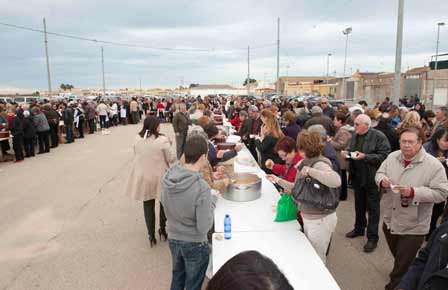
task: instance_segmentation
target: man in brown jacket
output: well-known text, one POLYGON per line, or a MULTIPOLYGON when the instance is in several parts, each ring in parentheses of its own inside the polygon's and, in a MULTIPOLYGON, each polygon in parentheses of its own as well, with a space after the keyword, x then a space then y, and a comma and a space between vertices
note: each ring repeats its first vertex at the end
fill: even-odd
POLYGON ((185 103, 181 103, 179 106, 179 111, 174 114, 173 121, 173 128, 175 133, 176 139, 176 145, 177 157, 179 160, 184 152, 184 148, 187 136, 188 130, 189 125, 191 125, 191 121, 188 114, 187 115, 187 111, 185 103))
POLYGON ((422 143, 425 135, 421 129, 409 128, 403 130, 400 136, 400 150, 391 153, 381 165, 376 175, 375 180, 385 193, 383 197, 383 228, 389 248, 394 258, 394 266, 390 276, 390 281, 384 289, 389 290, 395 289, 413 261, 424 240, 425 235, 429 232, 433 204, 446 200, 448 193, 448 183, 444 168, 441 163, 422 148, 422 143))

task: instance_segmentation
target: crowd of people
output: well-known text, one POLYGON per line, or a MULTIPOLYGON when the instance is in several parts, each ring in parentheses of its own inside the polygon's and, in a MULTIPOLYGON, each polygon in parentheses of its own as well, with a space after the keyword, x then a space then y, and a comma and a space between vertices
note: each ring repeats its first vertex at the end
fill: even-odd
POLYGON ((96 100, 79 99, 75 100, 53 100, 44 102, 22 103, 0 103, 0 132, 10 132, 12 140, 6 138, 0 141, 3 159, 7 161, 12 160, 17 163, 21 162, 26 158, 35 156, 37 148, 38 154, 50 153, 50 149, 58 147, 61 143, 66 144, 73 143, 77 138, 81 139, 85 137, 84 131, 93 134, 98 130, 104 134, 110 134, 109 128, 120 125, 137 124, 146 115, 155 115, 163 122, 172 121, 174 108, 172 99, 163 100, 159 99, 134 97, 130 99, 108 99, 100 98, 96 100), (14 153, 14 159, 10 153, 11 148, 14 153))
MULTIPOLYGON (((283 194, 291 194, 299 211, 297 218, 306 236, 324 263, 329 252, 331 239, 337 224, 337 205, 348 198, 348 188, 353 188, 355 204, 355 217, 353 229, 345 235, 347 239, 366 237, 364 253, 374 252, 379 242, 379 230, 381 215, 383 219, 382 229, 394 261, 389 282, 384 289, 446 289, 436 285, 447 285, 446 270, 448 261, 447 252, 435 252, 446 246, 440 237, 447 237, 448 197, 448 111, 446 107, 437 108, 435 112, 426 109, 413 98, 411 106, 396 106, 387 99, 370 108, 364 100, 349 107, 344 105, 334 109, 324 97, 314 106, 298 100, 279 99, 272 101, 242 97, 200 97, 196 98, 180 98, 175 101, 172 119, 176 142, 176 153, 167 153, 172 142, 160 133, 160 119, 155 116, 148 117, 136 143, 135 158, 151 164, 159 164, 162 174, 134 176, 141 165, 137 160, 127 185, 137 185, 130 193, 148 195, 136 199, 143 202, 148 229, 148 239, 153 247, 156 243, 154 224, 154 206, 156 199, 161 201, 159 238, 169 241, 173 264, 173 277, 171 289, 200 289, 209 263, 209 245, 214 221, 213 212, 217 198, 230 182, 226 162, 237 155, 242 146, 237 146, 231 150, 219 150, 214 146, 229 133, 220 124, 223 113, 268 177, 283 194), (414 261, 425 239, 430 241, 414 261), (317 185, 314 189, 306 185, 310 180, 317 185), (155 185, 150 188, 141 187, 143 183, 155 185), (151 207, 144 206, 150 200, 151 207)), ((209 289, 216 289, 214 279, 218 279, 216 274, 209 283, 209 289)))
MULTIPOLYGON (((304 233, 324 263, 330 250, 331 239, 337 224, 337 205, 348 198, 348 187, 354 190, 355 218, 352 230, 346 234, 347 240, 365 236, 364 253, 374 252, 380 239, 379 232, 381 216, 383 221, 381 227, 394 261, 386 289, 443 289, 436 285, 447 285, 447 279, 448 193, 448 108, 439 106, 435 111, 427 110, 417 99, 402 100, 399 107, 387 99, 370 107, 364 100, 350 106, 332 107, 324 96, 315 106, 299 100, 277 99, 273 101, 233 96, 228 98, 216 97, 183 97, 176 99, 147 99, 83 101, 72 102, 62 101, 28 105, 0 104, 0 130, 10 130, 16 163, 33 156, 36 144, 41 155, 62 143, 72 143, 77 138, 84 138, 84 131, 92 134, 100 128, 105 133, 110 126, 144 123, 134 145, 135 157, 127 184, 127 194, 142 203, 150 247, 157 245, 156 232, 160 241, 168 241, 173 263, 173 275, 171 289, 200 289, 209 265, 211 235, 213 231, 213 213, 218 194, 223 194, 230 182, 228 161, 237 156, 243 145, 237 145, 233 150, 218 150, 215 145, 228 135, 229 128, 220 125, 223 114, 260 166, 282 194, 290 194, 295 202, 298 210, 297 221, 301 224, 304 233), (171 122, 175 133, 175 141, 160 132, 162 122, 171 122), (160 206, 158 232, 155 226, 155 207, 160 206), (428 244, 421 249, 425 239, 428 244)), ((220 270, 210 281, 208 289, 220 289, 222 283, 237 283, 222 279, 220 270)), ((3 153, 8 153, 9 140, 1 142, 3 153)), ((284 277, 274 276, 280 281, 287 282, 284 277)), ((252 257, 241 255, 245 260, 252 261, 252 257)))

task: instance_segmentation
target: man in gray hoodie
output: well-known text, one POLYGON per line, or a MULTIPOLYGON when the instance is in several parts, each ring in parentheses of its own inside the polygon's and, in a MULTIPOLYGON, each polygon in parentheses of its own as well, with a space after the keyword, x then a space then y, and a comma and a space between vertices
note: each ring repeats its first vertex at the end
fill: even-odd
POLYGON ((202 136, 193 136, 187 139, 185 146, 185 165, 176 165, 168 170, 162 181, 161 201, 164 207, 167 220, 167 230, 173 266, 172 275, 171 290, 200 290, 204 279, 209 260, 209 248, 207 240, 207 233, 213 225, 213 214, 217 198, 211 194, 211 189, 205 181, 199 171, 207 163, 207 142, 202 136))

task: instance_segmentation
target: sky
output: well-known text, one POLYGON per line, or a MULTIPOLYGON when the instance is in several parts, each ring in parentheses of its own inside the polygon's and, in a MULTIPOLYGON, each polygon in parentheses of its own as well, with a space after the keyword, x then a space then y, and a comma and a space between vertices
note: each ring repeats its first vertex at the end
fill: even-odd
MULTIPOLYGON (((352 27, 354 31, 349 35, 346 76, 357 70, 375 72, 394 71, 397 22, 398 0, 242 0, 236 1, 188 0, 146 0, 39 0, 0 0, 0 22, 42 30, 45 16, 48 31, 62 34, 119 43, 127 46, 104 44, 49 35, 48 40, 52 87, 58 87, 62 83, 68 83, 80 88, 98 88, 102 86, 101 62, 101 45, 104 49, 106 88, 139 88, 140 80, 144 88, 187 86, 192 83, 209 84, 226 84, 241 86, 247 75, 248 46, 250 46, 250 76, 258 80, 272 82, 276 80, 276 64, 277 18, 280 17, 280 76, 327 75, 327 54, 331 53, 329 71, 331 75, 342 76, 346 38, 342 33, 343 28, 352 27)), ((0 25, 0 88, 18 88, 38 90, 47 88, 47 75, 43 34, 0 25)), ((402 71, 427 64, 436 51, 437 22, 448 22, 448 0, 405 0, 402 71)), ((439 53, 448 53, 448 24, 441 29, 439 53)))

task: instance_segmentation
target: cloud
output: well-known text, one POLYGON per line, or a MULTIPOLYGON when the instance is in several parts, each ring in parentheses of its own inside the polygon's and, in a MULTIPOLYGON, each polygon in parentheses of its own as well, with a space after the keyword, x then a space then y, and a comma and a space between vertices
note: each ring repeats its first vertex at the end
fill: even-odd
MULTIPOLYGON (((116 42, 141 45, 147 47, 175 48, 180 50, 169 50, 119 46, 104 44, 106 80, 110 88, 137 86, 140 77, 146 86, 160 85, 173 87, 179 85, 181 77, 187 83, 227 83, 239 85, 247 75, 247 45, 251 46, 251 75, 258 79, 274 80, 276 75, 276 49, 277 17, 281 17, 281 74, 321 75, 326 73, 326 54, 333 53, 330 61, 331 71, 341 75, 343 70, 345 39, 341 32, 345 27, 352 26, 354 31, 349 37, 347 73, 356 69, 372 71, 392 71, 394 66, 397 9, 398 1, 382 0, 373 1, 369 0, 284 0, 274 1, 262 0, 216 1, 198 0, 194 1, 178 0, 161 1, 117 0, 88 1, 84 0, 18 0, 2 3, 0 21, 34 28, 42 29, 42 18, 46 17, 49 31, 116 42)), ((47 83, 43 38, 42 34, 0 26, 0 59, 3 69, 0 73, 0 86, 7 87, 45 89, 47 83)), ((58 37, 49 35, 50 61, 54 86, 63 82, 73 83, 78 87, 101 87, 101 73, 100 44, 58 37)), ((448 6, 448 1, 429 0, 424 3, 418 0, 408 0, 405 4, 405 23, 403 49, 403 69, 424 65, 435 51, 436 23, 443 20, 448 6)), ((441 31, 440 52, 448 51, 448 27, 441 31)))

